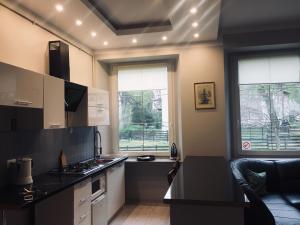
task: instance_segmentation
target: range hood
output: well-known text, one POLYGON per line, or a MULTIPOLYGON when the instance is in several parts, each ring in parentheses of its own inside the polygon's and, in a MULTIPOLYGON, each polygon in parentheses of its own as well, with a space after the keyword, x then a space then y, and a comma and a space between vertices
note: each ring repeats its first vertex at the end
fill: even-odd
POLYGON ((67 81, 65 81, 65 111, 71 112, 75 112, 76 110, 87 90, 87 87, 74 83, 67 81))

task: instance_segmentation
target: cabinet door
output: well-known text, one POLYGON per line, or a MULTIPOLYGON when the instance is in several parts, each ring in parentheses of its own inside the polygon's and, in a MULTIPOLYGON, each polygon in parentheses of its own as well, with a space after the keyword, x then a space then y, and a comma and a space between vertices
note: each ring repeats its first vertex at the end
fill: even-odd
POLYGON ((35 219, 35 223, 33 224, 40 225, 73 225, 74 223, 73 197, 74 191, 73 187, 71 187, 39 202, 34 205, 35 212, 34 215, 35 219))
POLYGON ((88 106, 98 107, 103 108, 109 108, 109 95, 108 91, 89 87, 88 90, 88 106))
POLYGON ((48 129, 63 128, 65 127, 65 117, 64 96, 64 81, 61 79, 55 77, 49 76, 45 76, 44 79, 44 129, 48 129))
POLYGON ((97 126, 106 125, 110 125, 109 116, 109 111, 107 108, 97 107, 88 107, 88 126, 97 126))
POLYGON ((125 203, 125 169, 124 162, 122 162, 112 167, 107 170, 107 201, 108 219, 110 220, 125 203))
POLYGON ((43 75, 27 70, 13 66, 8 64, 0 63, 0 104, 3 105, 23 107, 38 108, 43 108, 43 75))

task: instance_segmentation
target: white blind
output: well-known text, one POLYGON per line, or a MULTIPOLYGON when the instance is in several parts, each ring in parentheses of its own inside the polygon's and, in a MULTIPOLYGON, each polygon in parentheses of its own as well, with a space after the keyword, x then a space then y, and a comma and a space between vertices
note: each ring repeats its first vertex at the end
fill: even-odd
POLYGON ((122 68, 122 67, 118 69, 118 91, 128 91, 147 90, 162 89, 166 89, 168 88, 168 84, 167 67, 165 66, 160 66, 156 67, 145 67, 129 68, 131 67, 126 68, 126 67, 122 68))
POLYGON ((300 81, 300 59, 298 55, 282 55, 280 56, 248 58, 238 60, 238 65, 239 83, 242 84, 272 83, 298 82, 300 81))

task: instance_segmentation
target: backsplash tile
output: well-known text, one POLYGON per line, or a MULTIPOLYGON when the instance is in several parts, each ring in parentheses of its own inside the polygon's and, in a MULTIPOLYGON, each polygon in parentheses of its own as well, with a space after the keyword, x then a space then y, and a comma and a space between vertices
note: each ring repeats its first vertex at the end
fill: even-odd
POLYGON ((92 158, 94 154, 94 127, 80 127, 80 128, 48 130, 31 130, 11 132, 0 132, 0 150, 1 154, 0 161, 0 186, 7 184, 7 177, 6 160, 9 159, 23 157, 27 156, 32 158, 34 164, 33 175, 35 175, 46 172, 53 168, 58 167, 58 160, 61 149, 63 149, 67 157, 68 163, 73 163, 87 159, 92 158))

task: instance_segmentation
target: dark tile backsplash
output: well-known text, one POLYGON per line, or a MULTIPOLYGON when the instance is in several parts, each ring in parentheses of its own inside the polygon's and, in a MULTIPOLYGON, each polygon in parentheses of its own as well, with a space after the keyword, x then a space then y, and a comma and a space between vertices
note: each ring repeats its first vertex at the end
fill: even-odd
POLYGON ((61 149, 63 149, 67 157, 68 163, 73 163, 94 157, 94 127, 83 127, 81 128, 46 130, 31 130, 11 132, 11 131, 0 132, 0 150, 1 154, 0 161, 0 186, 7 184, 7 174, 6 163, 7 159, 17 158, 27 156, 32 158, 34 164, 33 175, 35 175, 46 172, 53 168, 58 167, 58 160, 61 149))

